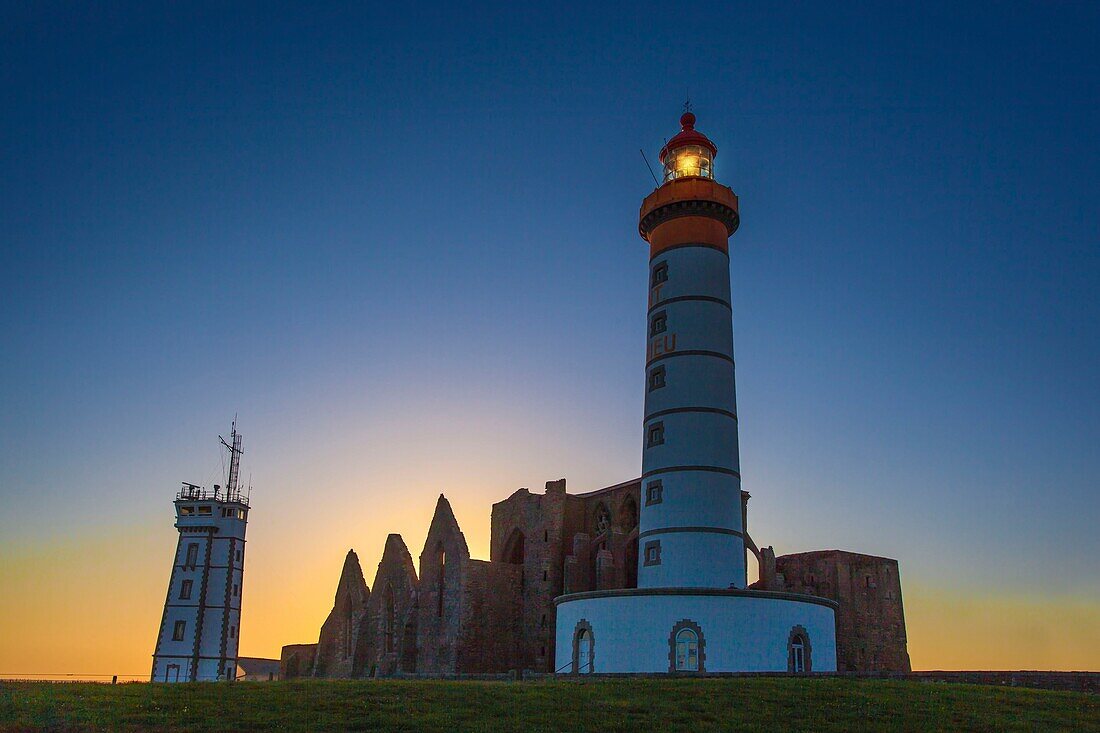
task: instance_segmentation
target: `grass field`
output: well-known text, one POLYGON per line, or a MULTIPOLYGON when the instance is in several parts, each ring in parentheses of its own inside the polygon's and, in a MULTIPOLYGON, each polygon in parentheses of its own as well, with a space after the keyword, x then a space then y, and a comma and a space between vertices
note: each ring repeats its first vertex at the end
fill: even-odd
POLYGON ((1088 694, 963 685, 871 680, 745 678, 684 680, 618 679, 514 683, 421 681, 318 681, 222 684, 92 684, 0 683, 0 731, 217 731, 236 730, 339 731, 343 730, 543 732, 755 731, 1100 731, 1100 698, 1088 694))

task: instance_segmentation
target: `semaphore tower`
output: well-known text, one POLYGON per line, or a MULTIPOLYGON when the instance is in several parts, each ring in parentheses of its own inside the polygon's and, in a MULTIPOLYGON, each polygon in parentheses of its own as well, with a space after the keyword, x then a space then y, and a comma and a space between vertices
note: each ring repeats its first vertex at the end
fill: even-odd
POLYGON ((747 589, 732 333, 729 239, 740 224, 738 197, 714 178, 715 143, 695 129, 696 115, 685 110, 679 131, 660 152, 664 180, 641 204, 638 232, 649 245, 647 337, 638 581, 638 588, 577 593, 557 597, 556 658, 560 671, 569 671, 561 662, 572 659, 572 672, 645 672, 694 673, 741 671, 836 671, 835 602, 815 596, 747 589))
POLYGON ((242 439, 233 422, 230 441, 220 440, 229 453, 229 474, 224 490, 216 484, 211 491, 193 484, 184 483, 174 502, 178 539, 161 623, 153 657, 151 682, 234 681, 237 668, 246 527, 250 500, 241 494, 239 480, 242 439))

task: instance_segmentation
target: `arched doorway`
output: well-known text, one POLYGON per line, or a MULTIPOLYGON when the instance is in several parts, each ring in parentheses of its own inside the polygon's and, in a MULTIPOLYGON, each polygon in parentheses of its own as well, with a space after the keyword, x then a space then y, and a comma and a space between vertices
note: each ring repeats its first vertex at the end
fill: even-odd
POLYGON ((674 626, 669 637, 669 672, 705 672, 705 641, 702 630, 698 624, 689 619, 683 619, 674 626))
POLYGON ((572 673, 577 674, 588 674, 594 671, 594 637, 591 625, 582 618, 575 627, 573 638, 572 673))
POLYGON ((684 628, 679 631, 676 636, 676 671, 698 671, 698 636, 692 629, 684 628))
POLYGON ((592 672, 592 653, 593 649, 592 636, 588 630, 585 629, 580 632, 578 639, 578 672, 582 674, 587 674, 592 672))

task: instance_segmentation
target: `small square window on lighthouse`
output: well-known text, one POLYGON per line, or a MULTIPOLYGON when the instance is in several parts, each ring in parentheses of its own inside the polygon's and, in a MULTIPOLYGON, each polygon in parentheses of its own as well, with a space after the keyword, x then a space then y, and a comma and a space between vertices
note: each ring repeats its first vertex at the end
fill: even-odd
POLYGON ((660 311, 652 316, 650 322, 650 332, 649 334, 651 337, 666 331, 667 327, 667 315, 665 311, 660 311))
POLYGON ((652 270, 651 283, 651 287, 654 287, 668 281, 668 266, 667 262, 662 262, 655 265, 652 270))
POLYGON ((655 422, 649 426, 647 434, 647 447, 652 447, 663 444, 665 441, 663 422, 655 422))
POLYGON ((644 550, 644 566, 655 566, 661 564, 661 545, 659 540, 654 540, 645 543, 644 550))
POLYGON ((651 391, 662 388, 666 385, 666 370, 664 365, 660 365, 649 371, 648 390, 651 391))
POLYGON ((646 494, 645 505, 649 506, 662 503, 663 499, 663 484, 661 480, 655 480, 647 483, 646 488, 646 494))

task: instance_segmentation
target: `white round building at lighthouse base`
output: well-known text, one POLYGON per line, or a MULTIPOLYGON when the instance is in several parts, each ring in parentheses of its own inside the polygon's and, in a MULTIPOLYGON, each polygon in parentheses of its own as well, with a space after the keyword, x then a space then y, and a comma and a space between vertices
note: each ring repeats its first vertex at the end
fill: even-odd
POLYGON ((827 599, 788 593, 734 589, 684 588, 641 588, 609 591, 595 591, 562 596, 557 599, 556 640, 556 665, 562 673, 705 673, 730 672, 836 672, 835 603, 827 599))

